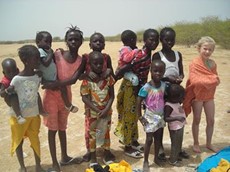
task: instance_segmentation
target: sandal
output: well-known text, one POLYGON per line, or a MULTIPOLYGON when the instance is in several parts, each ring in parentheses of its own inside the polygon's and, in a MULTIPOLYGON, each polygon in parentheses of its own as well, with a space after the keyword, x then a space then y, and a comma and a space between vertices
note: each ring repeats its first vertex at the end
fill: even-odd
POLYGON ((178 167, 180 167, 184 165, 182 163, 178 161, 172 162, 170 160, 168 161, 170 165, 178 167))
POLYGON ((79 164, 83 162, 83 159, 79 157, 75 157, 77 158, 71 158, 69 161, 65 162, 61 161, 59 162, 60 166, 64 166, 68 165, 79 164))
POLYGON ((165 162, 167 160, 166 157, 165 153, 161 153, 158 155, 158 159, 161 161, 165 162))
POLYGON ((182 150, 179 154, 179 157, 186 159, 189 159, 189 154, 187 152, 183 151, 182 150))
POLYGON ((112 160, 108 160, 106 161, 103 157, 103 161, 105 165, 108 165, 114 163, 114 161, 112 160))
POLYGON ((71 106, 69 107, 65 107, 68 111, 74 113, 78 112, 79 108, 71 104, 71 106))
POLYGON ((125 152, 125 156, 126 155, 133 158, 137 158, 138 159, 143 157, 139 151, 135 151, 130 153, 129 152, 125 152))
POLYGON ((136 146, 132 145, 131 147, 135 150, 140 151, 138 152, 143 153, 144 151, 144 147, 140 145, 136 146))
POLYGON ((116 159, 114 154, 111 154, 113 153, 109 150, 107 150, 104 152, 104 156, 103 160, 104 164, 108 165, 114 162, 115 160, 116 159))
POLYGON ((99 164, 96 162, 92 163, 89 163, 89 168, 94 168, 94 166, 98 166, 99 164))

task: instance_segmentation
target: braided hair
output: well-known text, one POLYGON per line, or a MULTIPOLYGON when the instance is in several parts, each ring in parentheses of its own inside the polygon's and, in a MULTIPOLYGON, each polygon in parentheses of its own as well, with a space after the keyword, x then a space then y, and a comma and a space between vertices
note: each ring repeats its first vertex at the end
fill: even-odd
POLYGON ((65 35, 65 41, 67 41, 67 37, 70 32, 76 32, 80 34, 82 41, 84 40, 83 36, 83 32, 80 30, 81 29, 76 26, 70 25, 72 26, 68 27, 68 29, 65 35))

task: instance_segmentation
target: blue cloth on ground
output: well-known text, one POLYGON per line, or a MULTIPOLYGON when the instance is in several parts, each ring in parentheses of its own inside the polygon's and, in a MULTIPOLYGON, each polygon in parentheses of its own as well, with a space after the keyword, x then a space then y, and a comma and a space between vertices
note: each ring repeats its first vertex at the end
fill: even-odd
POLYGON ((203 161, 201 163, 197 168, 197 172, 208 172, 212 169, 211 168, 217 167, 219 162, 220 162, 221 158, 225 159, 229 161, 230 161, 230 146, 227 147, 221 150, 215 154, 208 157, 203 161))

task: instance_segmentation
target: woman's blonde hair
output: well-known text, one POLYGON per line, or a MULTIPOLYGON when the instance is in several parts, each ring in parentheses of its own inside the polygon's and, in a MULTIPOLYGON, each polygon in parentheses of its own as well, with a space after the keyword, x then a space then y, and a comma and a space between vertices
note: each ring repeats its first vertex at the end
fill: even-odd
POLYGON ((201 46, 205 43, 207 43, 213 45, 215 49, 215 47, 216 41, 215 43, 214 39, 209 36, 203 36, 205 37, 201 37, 197 43, 196 46, 199 50, 201 46))

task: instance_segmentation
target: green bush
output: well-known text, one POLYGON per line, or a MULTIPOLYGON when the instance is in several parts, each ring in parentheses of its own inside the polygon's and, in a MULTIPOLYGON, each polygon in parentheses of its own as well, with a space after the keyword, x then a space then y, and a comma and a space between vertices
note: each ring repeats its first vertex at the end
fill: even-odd
MULTIPOLYGON (((226 49, 230 49, 230 19, 222 20, 215 16, 210 16, 202 18, 201 18, 200 22, 178 22, 173 25, 166 27, 172 27, 176 32, 176 44, 180 44, 185 45, 189 47, 194 44, 203 36, 209 36, 213 37, 217 44, 226 49)), ((20 41, 0 41, 0 44, 4 44, 23 43, 34 43, 34 40, 22 40, 20 41)), ((118 34, 114 36, 109 36, 105 37, 106 42, 107 41, 112 41, 110 42, 120 41, 120 34, 118 34)), ((136 32, 137 36, 137 40, 138 42, 143 41, 143 32, 145 31, 138 31, 136 32)), ((59 37, 54 37, 53 40, 55 42, 63 41, 64 40, 59 37)), ((160 28, 154 28, 159 31, 163 27, 158 27, 160 28)), ((88 36, 84 39, 89 42, 89 40, 88 36)))

